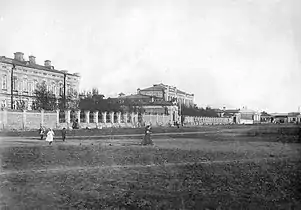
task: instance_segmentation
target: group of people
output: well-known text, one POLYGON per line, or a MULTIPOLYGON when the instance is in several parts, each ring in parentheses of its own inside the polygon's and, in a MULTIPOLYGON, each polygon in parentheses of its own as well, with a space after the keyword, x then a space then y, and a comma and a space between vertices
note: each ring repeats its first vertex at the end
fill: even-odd
MULTIPOLYGON (((52 144, 54 137, 55 134, 53 130, 50 128, 47 130, 41 124, 39 131, 40 138, 42 141, 44 137, 46 134, 46 140, 49 144, 50 145, 52 144)), ((152 134, 151 128, 151 124, 147 124, 145 128, 145 135, 142 141, 142 145, 154 145, 152 140, 151 137, 151 132, 152 134)), ((61 132, 62 136, 63 143, 66 139, 67 130, 64 127, 61 132)))
MULTIPOLYGON (((49 144, 50 145, 52 144, 54 137, 55 134, 53 130, 50 127, 46 132, 46 130, 41 124, 39 131, 40 138, 42 141, 44 137, 46 134, 46 140, 49 144)), ((62 134, 62 140, 65 141, 66 139, 66 135, 67 133, 65 128, 63 128, 61 132, 62 134)))

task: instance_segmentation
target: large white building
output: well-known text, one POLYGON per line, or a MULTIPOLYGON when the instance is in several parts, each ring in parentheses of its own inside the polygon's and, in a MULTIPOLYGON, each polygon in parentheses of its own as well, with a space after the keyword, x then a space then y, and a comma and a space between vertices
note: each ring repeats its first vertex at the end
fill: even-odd
POLYGON ((193 106, 194 104, 194 94, 188 93, 185 92, 180 90, 175 87, 167 85, 160 83, 162 84, 155 84, 151 87, 150 87, 143 89, 139 89, 138 88, 137 93, 143 95, 154 96, 160 98, 161 98, 166 101, 172 101, 174 100, 178 102, 187 106, 193 106))
POLYGON ((72 74, 67 72, 69 71, 55 69, 52 65, 50 60, 46 60, 43 65, 36 64, 35 57, 30 55, 28 61, 23 58, 24 54, 21 52, 14 53, 14 58, 8 58, 4 56, 0 56, 0 79, 1 85, 0 92, 0 96, 1 108, 6 107, 11 108, 11 97, 13 94, 13 109, 15 109, 17 105, 15 104, 20 100, 25 102, 28 109, 31 109, 31 106, 34 99, 34 91, 39 83, 45 82, 48 90, 52 91, 57 98, 64 95, 64 88, 66 95, 73 93, 78 93, 79 89, 79 84, 80 78, 79 74, 76 73, 72 74))

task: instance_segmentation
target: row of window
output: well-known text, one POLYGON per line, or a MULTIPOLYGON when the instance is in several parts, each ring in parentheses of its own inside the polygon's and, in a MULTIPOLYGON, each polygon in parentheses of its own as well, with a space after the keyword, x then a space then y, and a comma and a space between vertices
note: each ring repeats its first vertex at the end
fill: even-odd
MULTIPOLYGON (((1 103, 1 108, 5 108, 8 107, 8 101, 6 100, 2 100, 1 103)), ((18 103, 21 103, 18 101, 14 101, 13 104, 13 109, 18 109, 18 103)), ((25 103, 24 106, 28 108, 29 101, 28 103, 28 101, 30 100, 26 99, 22 101, 26 102, 25 103)))
MULTIPOLYGON (((36 80, 32 81, 28 81, 26 78, 20 81, 18 80, 17 76, 14 76, 13 79, 13 90, 16 91, 23 91, 32 94, 37 87, 38 83, 38 81, 36 80)), ((47 89, 49 91, 57 95, 63 95, 63 85, 64 84, 60 83, 58 88, 57 89, 57 84, 54 82, 53 82, 49 85, 47 85, 47 89)), ((7 75, 3 75, 2 78, 2 89, 7 90, 7 75)), ((70 84, 67 84, 67 93, 69 94, 73 94, 74 92, 74 91, 70 84)), ((47 84, 46 81, 42 81, 44 82, 47 84)))

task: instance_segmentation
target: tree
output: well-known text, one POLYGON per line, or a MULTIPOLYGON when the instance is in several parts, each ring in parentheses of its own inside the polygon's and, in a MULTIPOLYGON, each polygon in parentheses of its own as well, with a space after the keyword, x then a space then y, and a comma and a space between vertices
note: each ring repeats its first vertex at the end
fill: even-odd
POLYGON ((215 110, 209 107, 206 107, 206 109, 202 108, 198 108, 197 105, 191 106, 186 106, 184 105, 180 108, 182 108, 181 113, 182 115, 191 116, 209 117, 218 117, 218 115, 215 111, 215 110))
POLYGON ((55 110, 57 107, 56 99, 54 94, 50 91, 47 90, 47 86, 45 82, 37 84, 37 87, 34 92, 35 96, 35 100, 34 100, 32 108, 35 110, 41 109, 48 110, 55 110))
POLYGON ((58 108, 62 110, 66 109, 75 110, 79 108, 79 102, 80 102, 77 92, 71 92, 73 93, 68 93, 68 95, 66 95, 66 99, 64 101, 64 96, 61 96, 58 100, 58 108))
POLYGON ((109 98, 108 99, 104 99, 104 95, 100 94, 98 90, 95 88, 93 88, 91 92, 89 92, 86 96, 81 98, 79 102, 79 109, 83 110, 98 111, 108 111, 106 112, 112 111, 117 112, 122 110, 121 104, 119 104, 117 100, 109 98))

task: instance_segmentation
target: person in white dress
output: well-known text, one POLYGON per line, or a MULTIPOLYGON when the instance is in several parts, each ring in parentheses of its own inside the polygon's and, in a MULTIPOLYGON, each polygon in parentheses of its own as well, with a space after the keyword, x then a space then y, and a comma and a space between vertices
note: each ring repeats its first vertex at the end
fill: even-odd
POLYGON ((54 133, 52 129, 50 128, 48 132, 47 133, 46 141, 50 143, 48 144, 51 145, 53 141, 54 133))

